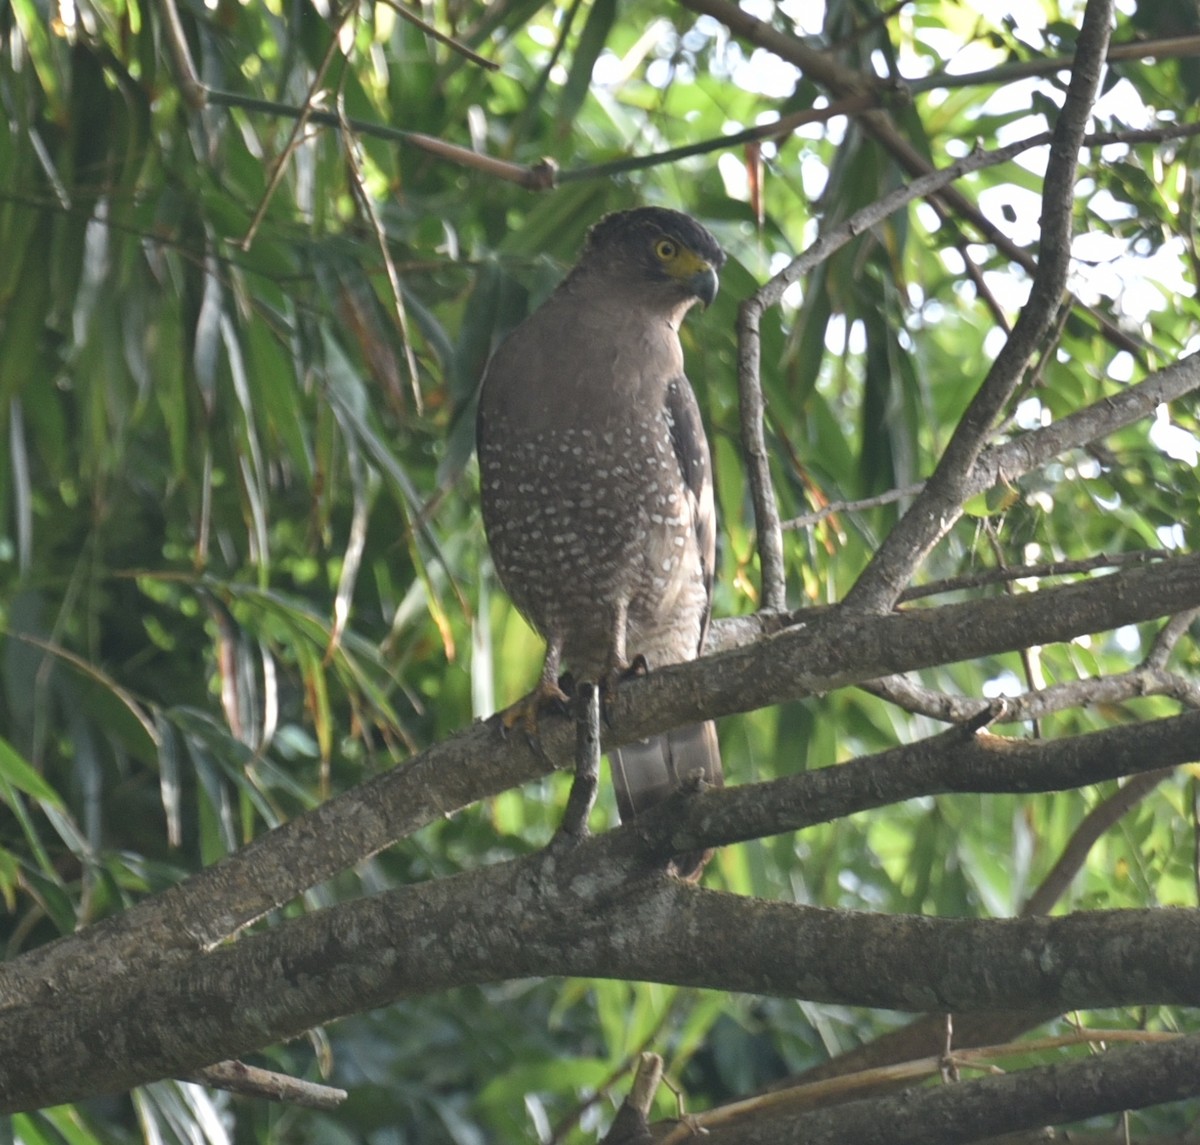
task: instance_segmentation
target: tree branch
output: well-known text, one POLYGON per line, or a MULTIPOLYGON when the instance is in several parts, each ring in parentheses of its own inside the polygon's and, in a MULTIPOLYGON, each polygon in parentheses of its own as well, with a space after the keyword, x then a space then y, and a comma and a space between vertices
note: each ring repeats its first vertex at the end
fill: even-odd
POLYGON ((1070 255, 1071 223, 1078 155, 1099 81, 1112 23, 1113 0, 1088 0, 1080 32, 1070 85, 1055 128, 1044 184, 1039 261, 1029 299, 983 383, 954 432, 939 463, 923 491, 882 544, 846 598, 847 606, 877 613, 890 608, 921 561, 961 515, 970 476, 1001 411, 1018 384, 1028 362, 1051 327, 1065 291, 1070 255))
POLYGON ((1119 428, 1151 415, 1159 404, 1167 403, 1200 388, 1200 353, 1193 353, 1149 376, 1141 382, 1122 389, 1047 426, 1021 435, 983 451, 963 486, 967 499, 998 484, 1009 483, 1068 451, 1101 439, 1119 428))
POLYGON ((636 830, 623 828, 562 853, 547 852, 318 911, 157 970, 107 980, 0 1015, 0 1112, 12 1112, 118 1091, 158 1077, 190 1074, 207 1061, 235 1057, 339 1016, 417 994, 514 977, 558 975, 613 977, 898 1009, 956 1011, 982 1007, 1054 1008, 1200 1003, 1200 913, 1148 910, 1085 913, 1055 918, 988 920, 924 918, 835 911, 706 891, 644 867, 644 853, 629 848, 636 830), (729 941, 697 941, 697 935, 726 936, 729 941))
MULTIPOLYGON (((1169 403, 1200 389, 1200 353, 1193 353, 1146 377, 1143 381, 1123 388, 1044 427, 1021 434, 1008 441, 983 449, 970 473, 963 480, 962 490, 966 500, 1001 484, 1010 484, 1066 453, 1100 440, 1120 429, 1152 415, 1159 405, 1169 403)), ((783 528, 806 527, 833 513, 873 507, 924 491, 924 483, 859 502, 839 502, 784 523, 783 528)), ((911 589, 901 597, 912 598, 922 592, 911 589)))
MULTIPOLYGON (((78 975, 131 973, 141 966, 176 960, 220 942, 260 916, 439 817, 540 776, 573 758, 574 731, 569 720, 546 716, 539 727, 544 757, 514 737, 504 741, 493 726, 478 723, 398 767, 263 835, 226 859, 122 913, 0 966, 0 1005, 9 1006, 73 990, 78 975), (107 971, 98 971, 97 958, 107 961, 107 971)), ((950 605, 877 617, 828 608, 765 640, 624 682, 610 702, 606 746, 616 746, 701 719, 756 709, 891 674, 1063 640, 1200 606, 1200 556, 1188 556, 1019 597, 950 605)))
POLYGON ((926 197, 968 173, 1005 162, 1025 149, 1051 141, 1051 135, 1040 135, 989 153, 977 152, 942 169, 925 174, 855 213, 851 218, 827 232, 741 304, 737 323, 739 400, 742 444, 746 459, 755 514, 762 579, 762 609, 768 613, 782 611, 786 602, 782 537, 782 528, 772 485, 765 436, 765 405, 761 384, 761 320, 764 313, 779 302, 787 288, 863 232, 916 199, 926 197))
POLYGON ((1057 740, 1013 739, 952 729, 922 741, 819 770, 682 799, 666 812, 648 812, 635 823, 640 838, 657 854, 728 844, 789 832, 915 797, 957 792, 1026 794, 1082 787, 1125 776, 1138 775, 1200 759, 1200 711, 1174 717, 1118 727, 1057 740))
POLYGON ((1067 1063, 1040 1067, 954 1084, 916 1090, 881 1099, 853 1102, 791 1117, 758 1120, 729 1127, 713 1127, 703 1139, 706 1145, 838 1145, 851 1141, 859 1145, 957 1145, 1001 1134, 1183 1099, 1200 1092, 1200 1034, 1167 1043, 1126 1048, 1067 1063))
MULTIPOLYGON (((703 1132, 767 1118, 775 1119, 865 1098, 873 1098, 940 1075, 945 1067, 946 1054, 937 1054, 898 1062, 820 1081, 798 1084, 727 1103, 693 1117, 694 1124, 703 1132)), ((1105 1030, 1085 1027, 1069 1034, 969 1049, 950 1049, 955 1069, 999 1069, 990 1065, 995 1061, 1084 1045, 1099 1051, 1113 1044, 1161 1044, 1178 1040, 1179 1034, 1138 1030, 1105 1030)), ((684 1145, 688 1140, 689 1127, 667 1128, 658 1145, 684 1145)))
POLYGON ((1112 795, 1091 810, 1077 826, 1052 869, 1023 906, 1020 913, 1024 916, 1046 914, 1054 906, 1082 868, 1093 845, 1125 815, 1172 773, 1172 768, 1136 774, 1112 795))
POLYGON ((327 1110, 336 1109, 348 1096, 347 1091, 247 1065, 239 1061, 224 1061, 198 1070, 189 1080, 199 1084, 247 1096, 308 1108, 327 1110))

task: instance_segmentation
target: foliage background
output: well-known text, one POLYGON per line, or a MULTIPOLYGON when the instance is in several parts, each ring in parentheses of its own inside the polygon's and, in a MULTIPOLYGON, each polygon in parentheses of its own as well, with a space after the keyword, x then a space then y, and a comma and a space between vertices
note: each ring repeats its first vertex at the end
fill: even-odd
MULTIPOLYGON (((757 603, 753 524, 738 446, 734 330, 737 302, 819 233, 907 177, 889 152, 843 116, 811 124, 755 153, 737 146, 612 174, 598 166, 714 138, 824 101, 815 83, 691 9, 655 0, 428 4, 421 14, 500 66, 488 72, 381 5, 185 2, 179 12, 202 82, 229 95, 199 111, 186 104, 158 7, 124 0, 0 7, 0 419, 6 457, 0 471, 0 930, 7 958, 122 907, 522 694, 534 678, 541 647, 497 589, 486 556, 473 485, 473 392, 492 345, 551 289, 601 212, 645 201, 687 209, 715 231, 732 255, 716 305, 687 324, 687 353, 714 447, 722 527, 717 615, 747 613, 757 603), (307 123, 289 150, 295 121, 251 101, 303 105, 315 85, 331 115, 430 135, 527 166, 548 155, 561 167, 558 189, 535 193, 398 140, 307 123)), ((867 1041, 899 1016, 621 982, 542 981, 464 990, 351 1019, 266 1055, 267 1064, 350 1088, 352 1098, 333 1116, 282 1109, 168 1082, 110 1101, 15 1118, 0 1137, 37 1141, 457 1142, 593 1139, 636 1051, 657 1048, 695 1108, 748 1092, 867 1041)), ((784 516, 912 484, 931 469, 1023 298, 1028 275, 960 220, 919 204, 836 254, 763 327, 776 488, 784 516)), ((707 880, 737 892, 840 907, 953 915, 1012 915, 1051 868, 1082 815, 1112 792, 1094 789, 1034 798, 959 796, 924 800, 720 853, 707 880)), ((1005 433, 1061 416, 1195 347, 1195 141, 1112 146, 1085 158, 1077 203, 1076 306, 1013 410, 1005 433)), ((1066 74, 1012 81, 1004 63, 1068 54, 1081 4, 834 1, 752 8, 860 71, 980 72, 968 82, 918 83, 892 113, 911 145, 937 163, 1045 128, 1066 74)), ((1184 404, 979 505, 933 553, 925 580, 1006 565, 1197 545, 1196 408, 1184 404)), ((733 783, 826 765, 928 734, 936 725, 856 689, 724 722, 721 745, 733 783)), ((566 794, 560 777, 473 807, 306 896, 295 910, 526 853, 550 838, 566 794)), ((1096 845, 1058 908, 1196 903, 1192 778, 1166 781, 1096 845)), ((1128 669, 1148 651, 1150 628, 927 672, 923 684, 966 695, 992 695, 1128 669)), ((898 513, 888 505, 840 513, 787 535, 791 605, 839 600, 898 513)), ((1194 118, 1200 71, 1187 59, 1114 63, 1096 125, 1116 130, 1194 118)), ((1017 245, 1036 240, 1039 155, 964 179, 962 189, 1017 245)), ((1195 5, 1126 0, 1115 41, 1200 31, 1195 5)), ((1167 697, 1054 713, 1028 733, 1059 734, 1178 709, 1167 697)), ((1179 1029, 1195 1019, 1169 1010, 1093 1016, 1097 1022, 1179 1029)), ((1172 666, 1195 673, 1195 645, 1182 642, 1172 666)), ((1152 1128, 1182 1125, 1179 1108, 1146 1116, 1152 1128)))

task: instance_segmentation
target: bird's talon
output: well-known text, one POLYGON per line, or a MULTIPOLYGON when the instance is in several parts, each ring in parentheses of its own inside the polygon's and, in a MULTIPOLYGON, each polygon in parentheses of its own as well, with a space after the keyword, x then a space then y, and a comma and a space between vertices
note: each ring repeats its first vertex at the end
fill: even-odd
POLYGON ((523 735, 527 746, 531 752, 537 756, 545 763, 553 765, 553 761, 543 746, 539 733, 535 730, 531 731, 525 728, 523 735))
POLYGON ((633 658, 629 664, 620 674, 619 679, 624 680, 632 679, 648 675, 650 668, 647 659, 642 653, 638 653, 633 658))
POLYGON ((539 730, 539 720, 542 709, 547 708, 563 716, 570 713, 570 698, 556 682, 547 683, 543 681, 529 694, 498 714, 496 718, 503 738, 507 738, 514 728, 520 727, 531 750, 544 759, 549 759, 541 744, 539 730))

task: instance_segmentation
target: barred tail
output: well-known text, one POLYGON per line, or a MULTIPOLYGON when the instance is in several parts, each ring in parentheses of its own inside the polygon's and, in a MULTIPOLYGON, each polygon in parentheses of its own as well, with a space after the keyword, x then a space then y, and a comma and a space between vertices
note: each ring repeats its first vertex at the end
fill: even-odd
MULTIPOLYGON (((711 720, 626 745, 609 753, 613 781, 621 820, 626 821, 665 799, 699 773, 706 785, 723 786, 723 774, 715 725, 711 720)), ((678 856, 673 860, 673 868, 680 877, 691 880, 699 877, 713 851, 705 850, 678 856)))

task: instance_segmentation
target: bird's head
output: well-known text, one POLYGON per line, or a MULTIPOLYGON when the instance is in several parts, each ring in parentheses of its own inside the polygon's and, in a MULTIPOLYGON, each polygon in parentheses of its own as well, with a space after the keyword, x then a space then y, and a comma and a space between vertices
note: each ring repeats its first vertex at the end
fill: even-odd
POLYGON ((685 310, 698 300, 706 307, 712 303, 718 290, 718 272, 727 258, 712 234, 689 216, 666 208, 646 207, 608 214, 591 228, 579 266, 580 271, 603 274, 607 278, 620 280, 634 288, 637 300, 652 304, 658 300, 670 310, 685 310))

